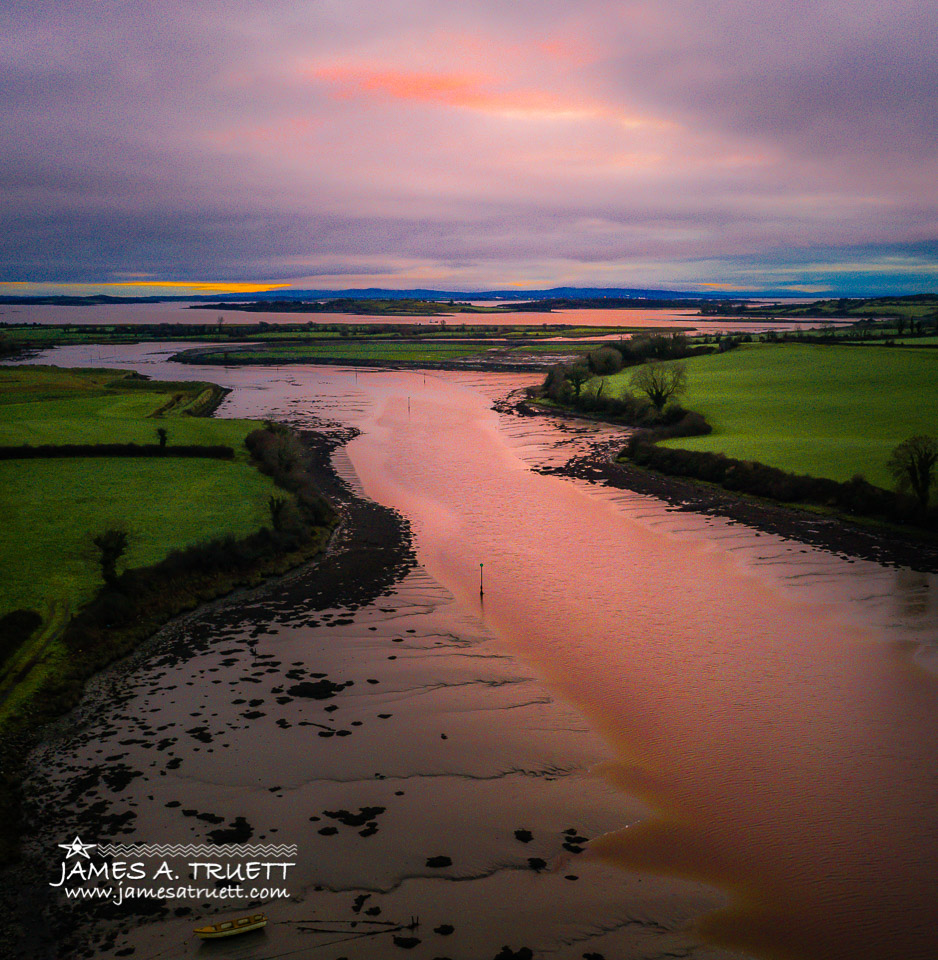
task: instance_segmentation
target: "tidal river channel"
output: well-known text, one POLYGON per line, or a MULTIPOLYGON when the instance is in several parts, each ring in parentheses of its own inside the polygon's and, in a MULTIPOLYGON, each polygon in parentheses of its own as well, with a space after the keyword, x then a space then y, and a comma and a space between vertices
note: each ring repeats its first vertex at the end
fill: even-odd
MULTIPOLYGON (((96 685, 70 731, 36 755, 30 790, 55 804, 56 829, 78 828, 93 801, 104 822, 123 824, 122 842, 201 842, 213 823, 249 822, 255 837, 298 846, 290 898, 266 904, 268 929, 220 953, 191 940, 192 925, 220 908, 145 918, 103 929, 95 956, 202 957, 454 958, 810 958, 814 960, 924 960, 938 955, 938 577, 833 555, 647 497, 540 473, 610 434, 609 428, 497 413, 492 404, 526 382, 519 375, 314 368, 197 368, 171 363, 166 344, 108 348, 107 364, 167 379, 206 379, 234 388, 217 415, 280 419, 308 429, 359 431, 333 455, 337 471, 357 494, 400 513, 412 530, 416 563, 375 602, 328 610, 278 602, 276 591, 219 604, 167 631, 174 643, 188 629, 201 637, 189 656, 170 656, 158 638, 151 651, 96 685), (351 684, 329 704, 277 695, 312 675, 351 684), (97 784, 90 800, 78 789, 106 759, 125 776, 97 784), (356 810, 376 825, 362 830, 356 810)), ((87 366, 87 351, 62 347, 37 361, 87 366)))

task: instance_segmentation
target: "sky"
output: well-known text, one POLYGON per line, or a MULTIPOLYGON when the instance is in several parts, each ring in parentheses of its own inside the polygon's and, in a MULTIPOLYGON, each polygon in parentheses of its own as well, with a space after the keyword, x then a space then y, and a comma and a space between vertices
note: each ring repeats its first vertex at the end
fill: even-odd
POLYGON ((261 288, 429 287, 458 290, 579 286, 788 291, 795 296, 938 291, 938 7, 933 0, 623 0, 291 0, 158 0, 3 0, 0 17, 0 292, 174 292, 261 288))

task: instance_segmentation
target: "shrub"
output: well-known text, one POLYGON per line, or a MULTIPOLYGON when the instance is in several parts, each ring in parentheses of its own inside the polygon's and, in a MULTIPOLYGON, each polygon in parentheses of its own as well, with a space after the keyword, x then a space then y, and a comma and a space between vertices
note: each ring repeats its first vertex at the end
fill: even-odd
POLYGON ((673 432, 682 429, 706 428, 704 432, 709 432, 709 425, 694 422, 698 414, 690 413, 675 426, 636 431, 627 441, 620 455, 635 463, 669 475, 684 476, 721 485, 725 489, 793 503, 802 502, 837 508, 856 515, 877 517, 899 523, 922 522, 923 514, 914 500, 875 486, 858 474, 846 482, 795 474, 757 462, 737 460, 718 453, 665 448, 657 446, 655 441, 673 436, 688 435, 673 432))
POLYGON ((621 370, 623 363, 623 358, 620 351, 607 346, 588 352, 587 359, 589 369, 594 375, 605 376, 614 374, 621 370))

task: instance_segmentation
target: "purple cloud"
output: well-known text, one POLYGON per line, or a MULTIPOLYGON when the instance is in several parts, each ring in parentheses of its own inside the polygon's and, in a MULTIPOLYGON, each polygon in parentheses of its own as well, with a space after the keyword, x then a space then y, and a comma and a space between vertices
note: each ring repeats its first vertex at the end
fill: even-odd
POLYGON ((877 253, 917 247, 908 282, 919 284, 930 263, 921 245, 938 238, 938 42, 938 14, 930 0, 741 3, 674 0, 635 3, 483 2, 449 5, 393 0, 385 4, 288 2, 204 4, 34 1, 6 3, 0 11, 0 109, 6 119, 0 173, 3 202, 0 279, 105 279, 136 271, 168 278, 340 278, 405 286, 432 276, 436 285, 500 285, 518 276, 604 284, 695 281, 704 265, 715 281, 742 276, 741 261, 785 272, 793 250, 831 277, 855 264, 850 247, 879 264, 877 253))

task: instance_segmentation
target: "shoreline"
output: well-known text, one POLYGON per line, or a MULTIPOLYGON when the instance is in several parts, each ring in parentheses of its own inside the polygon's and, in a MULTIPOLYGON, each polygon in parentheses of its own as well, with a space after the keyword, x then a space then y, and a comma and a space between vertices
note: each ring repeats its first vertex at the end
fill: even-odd
MULTIPOLYGON (((538 924, 507 913, 502 943, 537 946, 541 929, 549 930, 553 896, 564 904, 601 886, 618 891, 599 912, 579 914, 600 921, 654 889, 671 903, 671 890, 687 890, 650 927, 640 955, 663 955, 664 947, 698 947, 691 924, 717 907, 725 895, 712 885, 698 895, 678 877, 662 878, 617 867, 599 875, 595 856, 583 857, 569 876, 578 849, 555 865, 558 832, 594 839, 644 819, 629 795, 613 794, 614 819, 588 797, 597 786, 582 772, 596 763, 583 722, 559 724, 555 706, 498 644, 478 648, 465 620, 425 618, 434 587, 414 561, 406 520, 396 511, 365 500, 343 481, 347 469, 331 455, 358 432, 325 424, 329 437, 315 431, 314 470, 325 494, 338 489, 361 509, 357 531, 345 522, 326 558, 251 591, 219 600, 174 623, 156 642, 102 677, 80 711, 65 719, 54 742, 33 757, 32 796, 54 798, 51 817, 33 840, 33 890, 48 903, 53 897, 41 886, 49 848, 67 824, 96 841, 100 833, 178 840, 208 829, 159 810, 182 807, 182 816, 215 823, 245 818, 262 834, 274 824, 284 840, 300 838, 312 877, 304 881, 299 908, 271 905, 271 935, 288 941, 295 916, 344 915, 356 893, 395 918, 428 913, 419 936, 428 938, 435 922, 474 937, 488 915, 458 907, 466 891, 478 890, 486 911, 537 883, 538 924), (196 721, 185 719, 210 683, 251 682, 233 695, 265 697, 267 683, 282 683, 279 661, 356 685, 349 695, 329 701, 334 716, 303 700, 279 707, 269 697, 255 714, 225 713, 224 696, 215 696, 196 721), (73 798, 66 789, 96 768, 92 752, 128 755, 107 758, 134 787, 122 792, 105 777, 107 806, 73 798), (304 822, 351 813, 360 804, 380 804, 380 828, 358 832, 304 822), (258 766, 257 787, 245 788, 221 759, 230 744, 258 766), (162 756, 126 734, 142 734, 152 747, 154 723, 170 724, 175 743, 162 756), (186 694, 185 707, 149 709, 166 701, 174 688, 186 694), (394 593, 366 608, 375 591, 375 573, 394 593), (282 724, 310 726, 310 733, 277 734, 282 724), (270 758, 247 749, 253 740, 265 746, 270 736, 270 758), (184 770, 161 781, 159 769, 175 770, 181 756, 184 770), (341 740, 333 739, 322 723, 339 723, 341 740), (452 853, 455 867, 426 864, 452 853), (474 750, 481 734, 495 758, 474 750), (182 688, 194 684, 200 694, 194 701, 182 688), (122 809, 132 820, 115 823, 122 809)), ((137 955, 149 957, 193 923, 170 908, 149 916, 112 910, 99 923, 82 926, 85 945, 96 937, 94 957, 124 955, 124 943, 137 943, 137 955)), ((564 960, 594 946, 607 956, 626 956, 613 939, 636 937, 635 919, 630 917, 564 960)), ((44 953, 18 954, 18 960, 52 960, 55 942, 44 953)), ((490 959, 496 952, 488 947, 471 954, 490 959)), ((61 917, 67 908, 51 903, 61 917)))
POLYGON ((27 934, 15 960, 164 955, 197 957, 191 927, 261 907, 133 900, 122 904, 65 901, 47 883, 56 843, 77 835, 98 842, 221 842, 211 825, 230 823, 258 841, 300 841, 298 875, 291 899, 262 904, 270 919, 263 955, 309 954, 334 942, 335 924, 359 924, 363 903, 389 936, 343 945, 343 955, 363 959, 424 943, 422 955, 523 956, 549 947, 568 960, 594 949, 602 956, 683 954, 699 945, 693 922, 726 902, 722 892, 693 880, 626 872, 587 854, 587 841, 614 832, 648 815, 643 801, 622 794, 596 767, 609 759, 605 745, 579 717, 416 562, 408 521, 396 510, 368 500, 345 480, 331 453, 358 434, 354 429, 335 429, 315 442, 313 470, 325 493, 341 498, 342 523, 326 556, 280 579, 206 605, 173 622, 132 655, 95 678, 79 708, 60 722, 31 757, 26 787, 34 829, 22 869, 4 877, 6 919, 45 916, 5 942, 27 934), (334 688, 324 703, 283 684, 308 677, 334 688), (621 916, 622 897, 639 899, 655 912, 655 922, 621 916), (417 913, 421 925, 399 943, 393 933, 417 913), (322 916, 342 918, 320 931, 296 926, 322 916))
MULTIPOLYGON (((44 732, 60 723, 83 699, 86 686, 115 665, 132 656, 168 625, 195 609, 254 588, 317 560, 329 550, 338 519, 336 511, 324 500, 325 516, 306 525, 304 537, 292 541, 278 540, 275 535, 243 565, 219 563, 205 552, 223 542, 216 539, 194 544, 177 553, 181 558, 196 555, 198 565, 167 570, 172 553, 151 565, 127 569, 119 576, 117 589, 124 592, 129 613, 115 616, 109 612, 109 586, 103 585, 90 600, 69 615, 60 627, 15 667, 17 671, 0 697, 0 707, 6 707, 0 728, 4 740, 0 749, 0 812, 0 868, 17 863, 20 844, 25 837, 20 786, 24 758, 43 742, 44 732), (51 640, 62 643, 67 651, 58 669, 30 674, 42 661, 51 640)), ((264 526, 244 537, 230 540, 231 549, 249 545, 266 534, 264 526)), ((212 386, 209 399, 215 403, 231 391, 212 386)), ((274 479, 277 488, 296 501, 297 493, 274 479)))
MULTIPOLYGON (((190 357, 186 356, 187 350, 173 355, 170 359, 176 362, 200 366, 210 365, 225 368, 256 367, 280 367, 297 365, 310 366, 330 366, 370 368, 392 371, 398 370, 411 371, 429 370, 436 371, 461 371, 542 373, 551 363, 535 357, 530 363, 471 360, 464 361, 390 360, 374 360, 355 358, 327 357, 289 357, 274 359, 258 359, 235 361, 207 361, 194 352, 190 357)), ((244 351, 242 356, 250 356, 250 351, 244 351)), ((563 355, 563 350, 558 348, 558 355, 563 355)), ((233 350, 232 356, 238 352, 233 350)))
MULTIPOLYGON (((205 650, 212 640, 212 631, 204 628, 217 618, 234 619, 252 607, 270 605, 275 596, 277 612, 314 600, 318 609, 345 606, 352 610, 375 599, 405 577, 415 562, 408 524, 397 512, 357 496, 337 474, 330 461, 333 451, 352 439, 356 431, 344 430, 338 432, 298 431, 310 453, 309 472, 322 493, 330 499, 340 517, 324 550, 289 570, 255 586, 239 587, 169 619, 130 653, 104 667, 88 679, 78 704, 65 714, 51 719, 41 726, 28 746, 25 781, 36 772, 37 759, 46 751, 58 752, 67 738, 96 721, 122 702, 118 687, 131 680, 135 667, 157 656, 164 662, 184 662, 205 650)), ((113 919, 115 912, 107 904, 83 905, 89 914, 72 918, 66 906, 55 903, 46 880, 44 865, 32 846, 56 827, 37 808, 43 798, 28 793, 24 798, 26 826, 21 836, 23 851, 20 860, 0 868, 4 894, 0 896, 0 944, 22 944, 19 950, 8 955, 0 945, 0 957, 54 960, 61 955, 62 938, 79 937, 73 945, 77 957, 87 946, 86 939, 95 921, 113 919), (39 913, 45 914, 42 928, 21 921, 39 913), (89 923, 92 908, 98 913, 89 923)), ((80 827, 88 836, 99 836, 103 830, 99 811, 89 810, 80 827)), ((153 913, 152 905, 142 902, 140 919, 153 913)))
MULTIPOLYGON (((810 511, 786 504, 737 493, 689 479, 667 475, 612 459, 623 445, 625 438, 594 444, 591 453, 574 457, 561 467, 539 467, 539 472, 602 484, 656 497, 679 510, 721 516, 759 531, 797 541, 851 559, 867 560, 887 566, 900 566, 926 573, 938 573, 938 543, 903 535, 901 531, 853 522, 844 516, 810 511)), ((538 410, 522 398, 508 400, 502 409, 520 416, 544 416, 591 423, 600 423, 627 431, 629 427, 596 417, 582 416, 564 411, 538 410)))

